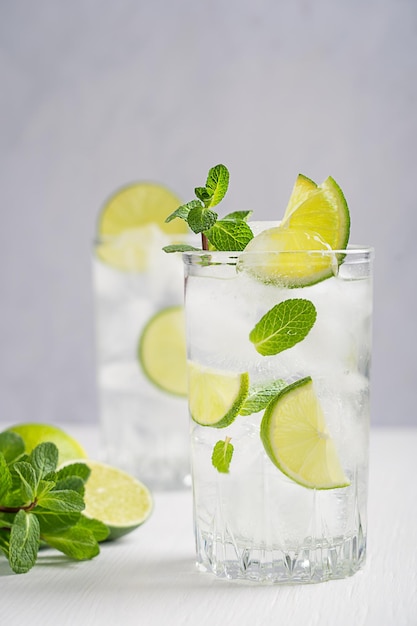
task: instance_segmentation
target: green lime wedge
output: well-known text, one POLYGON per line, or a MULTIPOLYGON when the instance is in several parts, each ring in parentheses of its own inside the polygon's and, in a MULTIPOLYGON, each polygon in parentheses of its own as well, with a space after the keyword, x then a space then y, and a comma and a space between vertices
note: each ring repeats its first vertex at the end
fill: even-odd
POLYGON ((301 188, 295 185, 295 198, 290 200, 285 217, 279 226, 263 231, 250 241, 238 262, 237 269, 248 273, 260 281, 285 287, 294 288, 312 285, 336 274, 344 257, 343 253, 332 253, 333 250, 344 250, 348 243, 350 228, 350 218, 347 203, 340 188, 330 176, 322 185, 315 187, 313 182, 303 176, 301 188))
POLYGON ((310 377, 306 377, 284 388, 268 406, 261 423, 261 438, 266 452, 274 464, 287 476, 302 486, 321 490, 346 487, 350 484, 340 463, 334 442, 327 429, 324 416, 310 377))
POLYGON ((185 329, 185 324, 183 306, 174 306, 161 310, 150 319, 145 326, 139 341, 138 352, 139 362, 146 377, 160 389, 171 394, 182 396, 187 396, 187 375, 185 329))
POLYGON ((192 419, 200 425, 221 428, 230 425, 238 414, 247 396, 249 388, 249 373, 237 373, 226 371, 221 371, 202 366, 189 360, 188 368, 189 390, 189 408, 192 419))
POLYGON ((295 182, 283 219, 284 222, 307 198, 312 192, 317 190, 317 184, 309 178, 302 174, 299 174, 295 182))

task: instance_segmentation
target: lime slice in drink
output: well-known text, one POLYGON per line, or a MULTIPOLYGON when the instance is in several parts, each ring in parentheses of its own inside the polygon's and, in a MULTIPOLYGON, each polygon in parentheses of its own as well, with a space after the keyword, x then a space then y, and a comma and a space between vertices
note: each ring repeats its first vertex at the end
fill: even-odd
POLYGON ((50 424, 34 423, 16 424, 8 430, 20 435, 24 442, 25 446, 25 451, 28 455, 38 444, 45 442, 52 442, 58 447, 58 463, 59 465, 68 461, 81 458, 86 458, 87 454, 81 444, 59 427, 50 424))
POLYGON ((334 443, 327 429, 324 416, 313 387, 312 378, 306 377, 284 388, 268 406, 261 423, 261 438, 266 452, 272 461, 283 473, 302 486, 317 489, 328 489, 346 487, 349 483, 341 466, 334 443))
POLYGON ((85 462, 90 469, 91 473, 85 485, 85 508, 83 512, 87 517, 96 519, 107 525, 110 531, 108 539, 115 539, 132 531, 146 521, 152 511, 153 503, 151 493, 145 485, 127 473, 119 469, 97 461, 87 460, 85 462))
POLYGON ((148 252, 152 245, 161 248, 168 241, 153 241, 160 232, 173 236, 180 236, 189 232, 186 223, 182 220, 174 220, 169 223, 165 222, 166 217, 182 204, 175 194, 165 187, 157 183, 149 182, 138 182, 119 189, 109 198, 101 212, 98 220, 97 231, 99 241, 96 249, 98 257, 103 261, 112 266, 125 271, 144 271, 148 264, 148 252))
POLYGON ((189 389, 189 408, 192 419, 200 425, 222 428, 232 424, 247 396, 249 388, 249 373, 237 373, 226 371, 221 371, 202 366, 190 361, 188 365, 189 389))
POLYGON ((147 323, 139 340, 138 357, 143 371, 149 380, 160 389, 175 395, 187 396, 187 368, 186 357, 185 324, 183 307, 176 306, 164 309, 155 314, 147 323))
POLYGON ((348 206, 342 192, 337 184, 332 178, 328 178, 323 184, 314 189, 312 181, 308 183, 303 179, 301 184, 295 185, 294 200, 290 199, 285 218, 278 227, 265 230, 251 240, 238 261, 238 270, 247 272, 262 282, 276 284, 291 288, 302 287, 314 284, 335 274, 343 258, 343 254, 328 254, 332 250, 342 250, 346 248, 349 239, 350 221, 348 206), (300 198, 305 198, 298 204, 300 198))

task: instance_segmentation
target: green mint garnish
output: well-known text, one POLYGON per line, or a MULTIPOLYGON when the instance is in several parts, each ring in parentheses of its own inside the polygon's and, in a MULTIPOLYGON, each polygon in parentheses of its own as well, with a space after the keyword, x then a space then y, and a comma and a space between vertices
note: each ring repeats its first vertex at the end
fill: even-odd
POLYGON ((227 168, 223 165, 219 164, 210 169, 207 178, 205 187, 199 187, 195 188, 195 194, 203 203, 205 207, 217 206, 224 197, 227 191, 229 183, 229 173, 227 168))
POLYGON ((73 463, 57 471, 58 450, 54 443, 47 442, 39 444, 30 454, 26 454, 23 439, 14 432, 0 433, 0 552, 6 556, 14 573, 26 573, 36 564, 40 544, 46 544, 77 560, 90 559, 99 553, 98 541, 103 541, 109 534, 108 527, 96 520, 87 519, 82 513, 85 506, 84 499, 84 487, 90 473, 89 467, 81 463, 73 463))
POLYGON ((287 384, 284 380, 279 379, 266 384, 250 386, 248 395, 242 407, 239 412, 240 415, 246 416, 260 411, 266 408, 269 403, 287 384))
POLYGON ((168 253, 177 252, 196 251, 200 250, 188 244, 171 244, 164 247, 163 248, 164 251, 168 253))
POLYGON ((247 211, 238 211, 232 212, 226 215, 223 219, 232 220, 238 220, 247 221, 248 218, 252 215, 253 211, 249 210, 247 211))
POLYGON ((16 513, 10 532, 10 539, 8 551, 9 564, 15 573, 26 573, 36 562, 40 539, 40 526, 37 517, 31 513, 26 513, 23 509, 16 513))
POLYGON ((221 440, 216 443, 213 450, 212 457, 212 463, 215 468, 221 473, 228 473, 234 450, 233 446, 230 442, 230 437, 226 437, 225 440, 221 440))
MULTIPOLYGON (((213 209, 224 197, 227 191, 229 182, 229 172, 224 165, 220 164, 210 169, 205 186, 195 188, 195 194, 197 198, 179 207, 165 219, 167 223, 176 218, 185 220, 193 232, 202 234, 203 249, 208 249, 208 242, 213 250, 224 251, 239 251, 244 249, 254 235, 246 222, 252 211, 238 211, 230 213, 223 219, 218 220, 218 214, 213 209)), ((173 244, 163 248, 165 252, 182 252, 195 249, 194 247, 181 244, 173 244)))
POLYGON ((265 356, 274 355, 292 347, 306 337, 315 323, 317 313, 314 305, 311 301, 304 299, 288 299, 276 305, 262 317, 250 333, 249 338, 259 353, 265 356))
POLYGON ((208 240, 216 250, 220 250, 239 251, 244 250, 246 246, 253 237, 253 234, 250 228, 246 222, 242 220, 235 221, 230 219, 223 219, 217 221, 205 234, 208 240))

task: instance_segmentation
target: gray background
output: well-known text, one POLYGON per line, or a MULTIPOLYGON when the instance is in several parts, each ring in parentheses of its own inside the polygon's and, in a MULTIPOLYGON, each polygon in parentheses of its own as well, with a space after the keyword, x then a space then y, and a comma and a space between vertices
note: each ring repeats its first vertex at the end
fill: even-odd
POLYGON ((161 180, 188 201, 195 185, 203 183, 208 167, 223 161, 232 173, 226 209, 255 209, 258 219, 280 218, 299 170, 320 182, 330 173, 341 185, 350 205, 352 220, 351 242, 376 246, 376 261, 372 417, 373 424, 417 424, 415 405, 416 234, 417 96, 417 1, 411 0, 82 0, 60 1, 2 0, 0 4, 0 181, 1 197, 0 256, 0 421, 93 421, 98 418, 95 390, 93 307, 90 266, 91 241, 100 204, 116 187, 136 179, 161 180))

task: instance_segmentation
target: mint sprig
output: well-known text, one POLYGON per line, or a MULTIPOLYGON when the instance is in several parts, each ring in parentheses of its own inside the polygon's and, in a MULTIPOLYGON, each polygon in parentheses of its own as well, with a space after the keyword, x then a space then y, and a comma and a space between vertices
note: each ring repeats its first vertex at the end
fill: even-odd
MULTIPOLYGON (((219 204, 223 199, 227 191, 229 183, 229 171, 223 164, 218 164, 209 170, 205 187, 196 187, 194 191, 197 198, 179 207, 165 219, 167 223, 176 218, 184 219, 195 234, 201 233, 203 249, 230 251, 239 251, 244 249, 249 241, 253 238, 253 234, 246 221, 251 211, 238 211, 228 214, 223 220, 218 220, 218 213, 214 211, 213 207, 219 204)), ((183 252, 187 250, 195 250, 195 248, 186 244, 172 244, 163 248, 165 252, 183 252)))
POLYGON ((212 463, 215 468, 221 473, 228 473, 234 450, 234 446, 230 443, 231 437, 227 437, 223 440, 221 440, 216 443, 213 449, 212 458, 212 463))
POLYGON ((306 337, 315 323, 317 315, 316 309, 314 305, 311 301, 304 299, 288 299, 276 305, 265 314, 255 326, 248 336, 250 340, 261 355, 266 356, 275 355, 283 351, 292 347, 306 337))
POLYGON ((8 559, 11 569, 16 573, 26 573, 35 565, 40 545, 46 544, 77 560, 91 559, 99 553, 98 541, 103 541, 108 535, 109 529, 99 521, 87 519, 82 513, 85 507, 84 498, 84 488, 90 473, 89 467, 81 463, 74 463, 57 470, 58 450, 54 443, 47 442, 39 444, 30 454, 26 454, 23 439, 14 432, 0 433, 0 550, 8 559))

